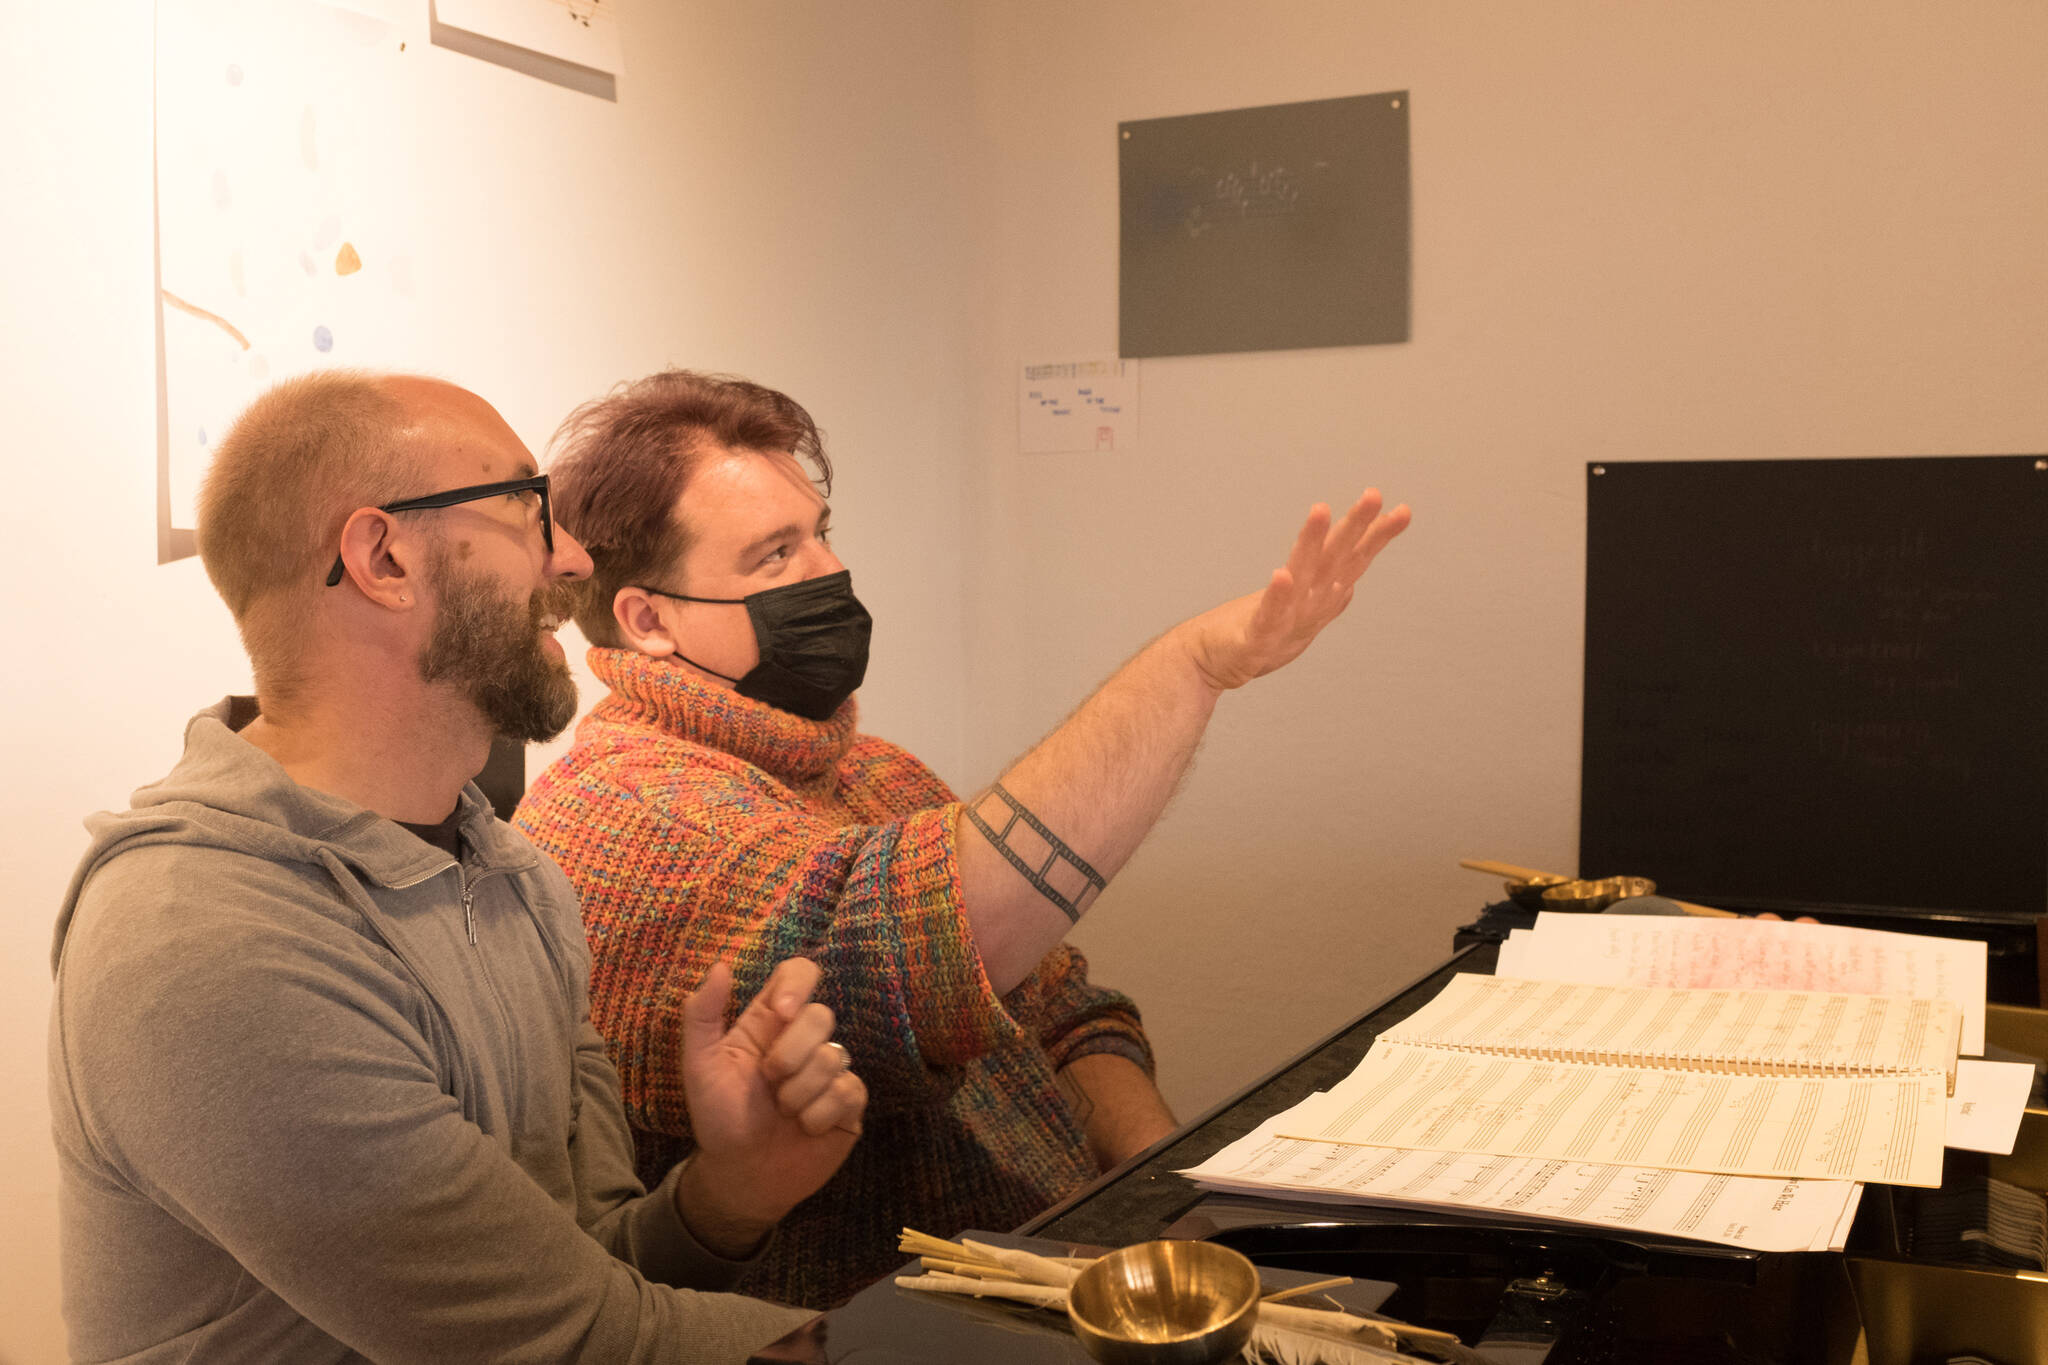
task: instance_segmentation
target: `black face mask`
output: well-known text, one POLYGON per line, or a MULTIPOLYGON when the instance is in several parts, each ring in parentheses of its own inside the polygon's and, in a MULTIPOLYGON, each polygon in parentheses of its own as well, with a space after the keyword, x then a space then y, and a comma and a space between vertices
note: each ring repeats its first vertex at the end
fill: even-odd
POLYGON ((742 677, 734 680, 678 653, 680 660, 733 684, 738 694, 813 720, 827 720, 862 683, 868 661, 871 618, 850 589, 850 572, 842 571, 734 599, 701 598, 649 588, 642 590, 681 601, 746 606, 759 650, 759 662, 742 677))

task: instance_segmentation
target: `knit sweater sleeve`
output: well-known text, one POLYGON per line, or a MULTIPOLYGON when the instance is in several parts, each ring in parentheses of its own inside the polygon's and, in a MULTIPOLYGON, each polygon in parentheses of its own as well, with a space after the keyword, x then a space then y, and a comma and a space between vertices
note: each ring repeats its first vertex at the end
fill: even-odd
POLYGON ((761 1252, 745 1263, 728 1260, 700 1244, 680 1217, 674 1189, 681 1167, 671 1168, 651 1192, 643 1188, 635 1172, 633 1139, 622 1106, 619 1082, 602 1037, 590 1022, 587 983, 591 964, 580 921, 571 910, 555 915, 555 907, 573 907, 576 902, 558 868, 543 865, 538 874, 549 892, 538 908, 570 966, 569 983, 579 1024, 573 1062, 574 1093, 569 1151, 579 1225, 604 1248, 653 1282, 685 1288, 728 1289, 760 1260, 761 1252))
POLYGON ((1064 942, 1047 954, 1030 976, 1004 999, 1013 1014, 1032 1021, 1035 1033, 1057 1069, 1082 1056, 1105 1053, 1126 1057, 1150 1075, 1155 1073, 1154 1057, 1136 1005, 1122 992, 1090 982, 1086 957, 1064 942))
POLYGON ((735 964, 735 1012, 758 991, 777 962, 794 955, 810 956, 823 970, 817 996, 836 1013, 837 1035, 868 1086, 874 1112, 925 1108, 957 1086, 959 1065, 1026 1035, 988 983, 964 918, 954 831, 958 804, 932 806, 881 823, 837 824, 817 816, 739 760, 691 745, 680 762, 675 747, 663 746, 655 761, 557 766, 537 779, 514 823, 561 864, 578 888, 593 956, 592 1016, 612 1047, 629 1115, 642 1128, 686 1137, 689 1128, 680 1081, 680 1002, 721 959, 735 964))

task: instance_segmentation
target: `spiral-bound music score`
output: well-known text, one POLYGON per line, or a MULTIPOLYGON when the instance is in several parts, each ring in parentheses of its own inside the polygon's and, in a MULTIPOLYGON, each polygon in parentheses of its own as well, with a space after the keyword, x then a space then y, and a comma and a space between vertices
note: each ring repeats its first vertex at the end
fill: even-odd
POLYGON ((1285 1114, 1280 1135, 1314 1141, 1594 1162, 1751 1176, 1848 1180, 1938 1186, 1960 1017, 1953 1003, 1811 992, 1667 991, 1460 975, 1432 1004, 1380 1038, 1350 1078, 1285 1114))
POLYGON ((1960 1008, 1950 1001, 1807 990, 1699 989, 1580 983, 1461 973, 1429 1004, 1382 1035, 1389 1041, 1443 1049, 1593 1064, 1789 1075, 1889 1076, 1936 1073, 1952 1084, 1958 1052, 1960 1008))

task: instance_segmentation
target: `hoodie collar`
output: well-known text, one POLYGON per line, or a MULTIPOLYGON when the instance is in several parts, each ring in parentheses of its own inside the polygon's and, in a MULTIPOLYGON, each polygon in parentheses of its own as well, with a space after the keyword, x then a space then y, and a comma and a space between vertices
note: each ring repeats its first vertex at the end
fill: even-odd
MULTIPOLYGON (((165 843, 226 848, 272 862, 321 864, 337 858, 363 880, 387 887, 408 886, 452 867, 450 857, 381 815, 334 795, 297 784, 275 759, 240 737, 233 727, 256 715, 249 699, 231 697, 195 716, 186 726, 184 756, 166 777, 133 793, 129 810, 95 814, 85 821, 92 840, 67 890, 58 915, 52 951, 53 968, 60 958, 71 918, 86 882, 100 865, 126 848, 165 843)), ((462 829, 476 870, 523 871, 539 866, 539 854, 500 821, 473 781, 464 787, 458 799, 462 829)))
MULTIPOLYGON (((230 697, 193 717, 186 727, 184 755, 168 776, 133 793, 129 818, 178 806, 182 815, 197 806, 241 825, 247 821, 275 831, 265 852, 282 860, 316 860, 318 849, 326 846, 370 880, 385 885, 403 885, 448 865, 447 856, 389 819, 341 797, 296 783, 274 758, 242 738, 230 724, 246 721, 256 713, 249 699, 230 697)), ((535 859, 522 843, 507 836, 473 781, 462 788, 457 806, 467 843, 482 864, 531 865, 535 859)))

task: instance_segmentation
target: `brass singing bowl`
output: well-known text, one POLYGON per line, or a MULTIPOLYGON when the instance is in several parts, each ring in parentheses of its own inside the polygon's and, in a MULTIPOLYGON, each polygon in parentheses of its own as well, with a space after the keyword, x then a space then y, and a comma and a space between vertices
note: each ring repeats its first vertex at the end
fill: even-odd
POLYGON ((1559 875, 1540 875, 1504 882, 1505 892, 1514 903, 1528 910, 1540 910, 1544 908, 1543 896, 1548 889, 1569 883, 1572 879, 1559 875))
POLYGON ((1200 1241, 1157 1240, 1129 1246, 1107 1254, 1083 1270, 1069 1289, 1068 1312, 1075 1334, 1089 1354, 1106 1365, 1204 1365, 1229 1359, 1242 1351, 1253 1329, 1261 1290, 1257 1272, 1247 1257, 1227 1247, 1200 1241))
POLYGON ((1542 908, 1546 910, 1577 912, 1597 912, 1622 899, 1654 894, 1657 885, 1649 878, 1625 876, 1567 882, 1542 891, 1542 908))

